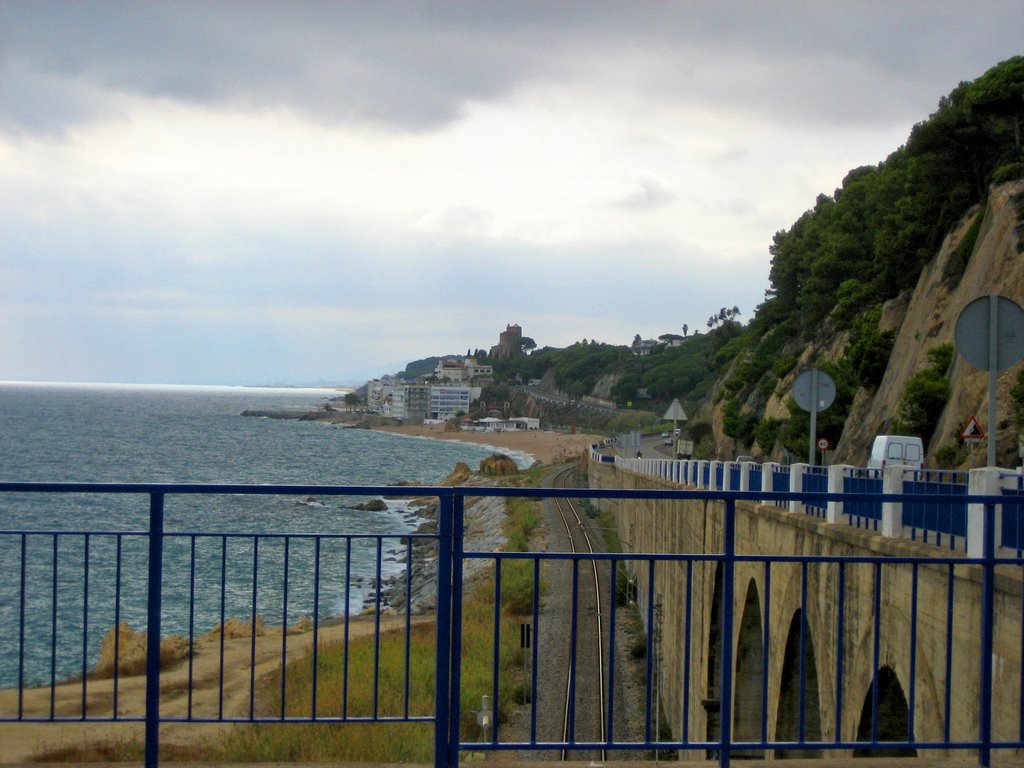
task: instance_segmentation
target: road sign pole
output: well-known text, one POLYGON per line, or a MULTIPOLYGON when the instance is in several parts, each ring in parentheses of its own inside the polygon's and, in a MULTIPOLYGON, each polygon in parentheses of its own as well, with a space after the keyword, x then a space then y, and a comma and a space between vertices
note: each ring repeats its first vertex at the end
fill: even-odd
POLYGON ((809 464, 813 466, 815 464, 816 452, 816 420, 819 398, 818 387, 819 383, 818 378, 818 370, 812 367, 810 389, 811 393, 810 421, 809 452, 809 464))
POLYGON ((989 395, 988 412, 987 459, 987 467, 996 467, 996 413, 998 362, 998 334, 999 328, 998 295, 989 295, 989 314, 988 367, 989 371, 988 384, 989 395))

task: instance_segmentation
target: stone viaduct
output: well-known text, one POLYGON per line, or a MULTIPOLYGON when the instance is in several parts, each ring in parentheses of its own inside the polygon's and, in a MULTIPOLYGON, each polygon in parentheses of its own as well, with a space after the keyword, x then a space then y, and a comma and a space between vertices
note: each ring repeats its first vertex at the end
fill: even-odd
MULTIPOLYGON (((877 712, 877 741, 906 740, 909 732, 918 742, 976 741, 979 731, 981 572, 977 564, 948 562, 958 553, 907 540, 885 538, 871 532, 770 506, 738 501, 735 520, 737 554, 752 557, 735 565, 733 605, 733 741, 846 743, 846 748, 825 750, 824 755, 858 754, 848 743, 871 740, 872 712, 877 712), (785 561, 786 556, 929 558, 938 562, 905 563, 785 561)), ((651 598, 656 602, 656 676, 662 718, 675 740, 698 741, 718 734, 721 654, 722 564, 716 560, 655 561, 651 594, 651 565, 640 556, 628 564, 644 617, 651 598)), ((636 499, 601 501, 614 510, 624 552, 715 554, 723 552, 723 501, 636 499)), ((1000 566, 996 582, 992 723, 993 739, 1019 739, 1022 726, 1022 569, 1000 566)), ((592 489, 681 489, 677 484, 590 461, 588 472, 592 489)), ((823 755, 820 749, 790 745, 789 749, 759 750, 750 756, 809 757, 823 755)), ((922 749, 919 756, 940 755, 939 750, 922 749)))

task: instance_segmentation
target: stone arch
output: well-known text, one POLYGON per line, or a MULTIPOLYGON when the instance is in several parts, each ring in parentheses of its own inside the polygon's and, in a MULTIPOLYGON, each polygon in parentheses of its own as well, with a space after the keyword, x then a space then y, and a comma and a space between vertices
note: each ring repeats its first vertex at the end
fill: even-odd
MULTIPOLYGON (((908 740, 909 722, 909 710, 907 700, 897 675, 890 666, 884 666, 879 670, 875 680, 868 689, 862 708, 857 730, 856 740, 866 742, 872 740, 872 721, 877 721, 877 742, 908 740), (877 683, 878 689, 878 706, 877 717, 873 718, 874 700, 874 687, 877 683)), ((917 757, 917 751, 912 748, 894 748, 872 749, 861 748, 854 750, 854 757, 917 757)), ((913 739, 913 734, 909 734, 909 738, 913 739)))
MULTIPOLYGON (((708 645, 706 679, 707 683, 706 696, 703 701, 706 717, 706 737, 708 741, 718 740, 721 734, 720 725, 721 675, 722 651, 721 624, 722 616, 722 592, 723 566, 719 561, 715 569, 708 632, 708 645)), ((717 750, 708 750, 708 758, 717 757, 717 750)))
MULTIPOLYGON (((801 643, 801 627, 804 633, 804 677, 803 684, 804 700, 803 741, 821 741, 821 715, 818 685, 817 664, 812 633, 802 611, 798 609, 794 613, 789 628, 785 646, 776 721, 775 736, 776 741, 800 741, 801 643)), ((820 749, 778 749, 774 752, 777 758, 819 758, 823 755, 820 749)))
MULTIPOLYGON (((735 679, 733 703, 733 741, 761 741, 764 707, 764 685, 765 665, 762 614, 758 589, 755 579, 750 579, 746 593, 736 648, 735 667, 735 679)), ((763 750, 737 750, 733 753, 737 757, 754 758, 763 757, 763 750)))

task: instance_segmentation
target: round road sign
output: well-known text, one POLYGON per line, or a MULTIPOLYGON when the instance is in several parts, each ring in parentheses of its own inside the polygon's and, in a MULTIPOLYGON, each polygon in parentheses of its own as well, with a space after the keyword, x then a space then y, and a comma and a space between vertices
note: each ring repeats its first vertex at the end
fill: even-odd
POLYGON ((829 450, 830 444, 827 438, 822 438, 817 441, 817 446, 820 450, 824 451, 829 450))
POLYGON ((1024 355, 1024 310, 1010 299, 1002 296, 983 296, 974 300, 963 309, 956 322, 955 337, 957 351, 973 366, 981 370, 992 370, 989 352, 992 314, 995 313, 995 371, 1003 371, 1017 363, 1024 355))
POLYGON ((822 412, 833 404, 836 396, 836 387, 834 379, 828 374, 823 371, 811 368, 802 372, 794 382, 792 394, 799 407, 806 411, 822 412), (816 391, 811 391, 816 386, 816 391))

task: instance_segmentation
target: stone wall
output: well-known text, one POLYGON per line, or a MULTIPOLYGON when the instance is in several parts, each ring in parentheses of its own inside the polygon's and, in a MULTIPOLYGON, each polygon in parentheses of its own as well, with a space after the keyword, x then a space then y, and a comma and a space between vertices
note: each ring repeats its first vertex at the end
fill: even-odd
MULTIPOLYGON (((761 740, 764 668, 767 672, 767 737, 796 740, 796 691, 799 687, 800 616, 807 618, 804 639, 808 696, 815 687, 818 707, 806 703, 805 739, 836 739, 838 703, 841 740, 856 741, 863 707, 870 702, 876 667, 891 670, 898 687, 883 679, 879 691, 913 697, 914 737, 943 740, 949 687, 951 739, 977 739, 981 576, 979 566, 946 562, 962 555, 903 539, 887 539, 873 533, 768 506, 737 503, 735 522, 737 555, 760 556, 924 557, 936 560, 918 565, 859 563, 738 562, 735 569, 733 605, 734 697, 737 701, 733 725, 734 739, 761 740), (951 588, 953 609, 951 681, 947 684, 947 617, 951 588), (881 610, 881 629, 876 636, 875 599, 881 610), (767 652, 764 656, 764 617, 768 615, 767 652), (910 651, 912 638, 918 650, 912 663, 910 651)), ((717 562, 701 556, 722 552, 724 502, 701 500, 603 500, 604 507, 614 509, 622 545, 633 553, 686 553, 696 556, 687 562, 656 561, 652 593, 661 604, 661 707, 674 737, 697 741, 705 738, 718 694, 717 622, 712 622, 717 562)), ((996 587, 993 736, 1017 739, 1021 708, 1021 575, 1019 569, 998 575, 996 587)), ((589 473, 592 488, 678 489, 682 486, 591 462, 589 473)), ((630 568, 638 589, 638 604, 646 620, 650 594, 648 561, 633 561, 630 568)))

